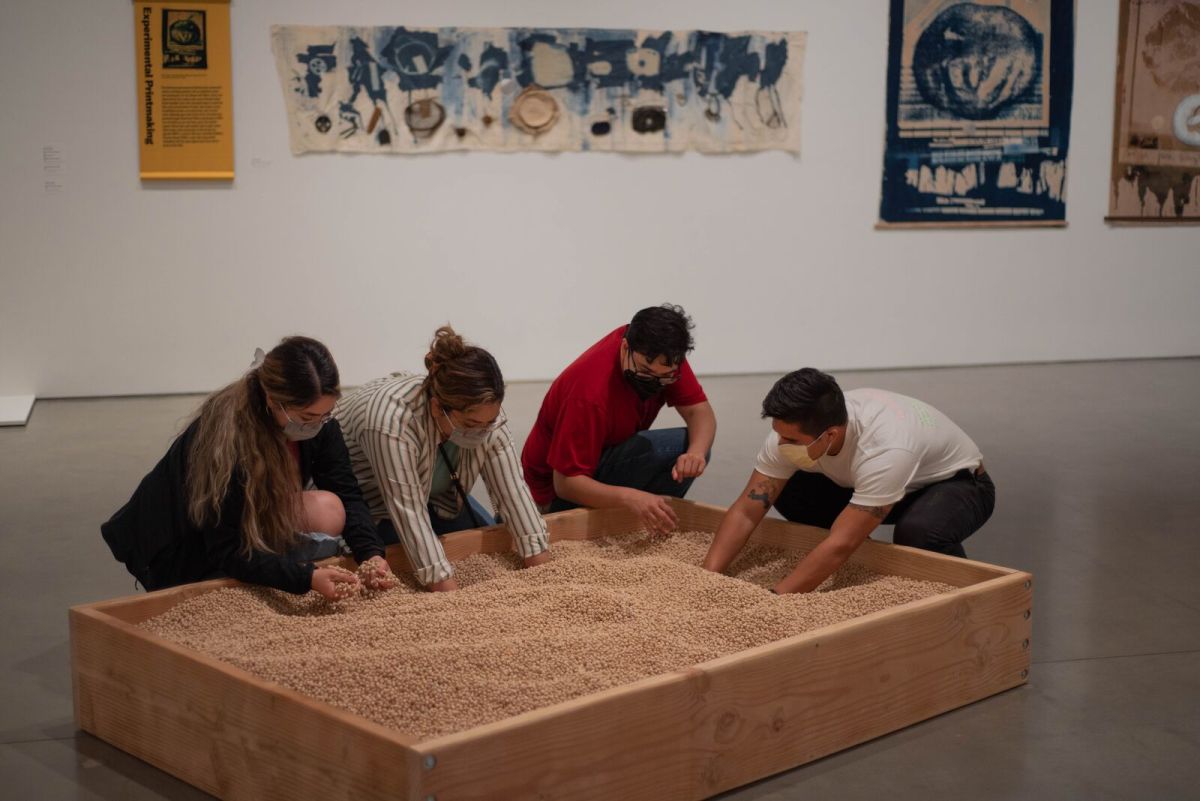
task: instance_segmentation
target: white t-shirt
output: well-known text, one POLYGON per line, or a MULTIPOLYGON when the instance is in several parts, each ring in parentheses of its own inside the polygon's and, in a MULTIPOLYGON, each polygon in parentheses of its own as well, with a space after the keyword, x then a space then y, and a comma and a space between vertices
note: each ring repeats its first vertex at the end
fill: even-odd
MULTIPOLYGON (((884 390, 857 389, 845 392, 848 417, 847 432, 843 447, 836 456, 825 454, 809 472, 821 472, 840 486, 855 490, 850 503, 879 508, 897 502, 908 493, 948 478, 964 468, 973 470, 982 464, 982 456, 977 446, 960 428, 941 412, 918 400, 884 390)), ((799 468, 780 453, 778 434, 772 429, 757 458, 756 469, 768 477, 788 480, 799 468)))

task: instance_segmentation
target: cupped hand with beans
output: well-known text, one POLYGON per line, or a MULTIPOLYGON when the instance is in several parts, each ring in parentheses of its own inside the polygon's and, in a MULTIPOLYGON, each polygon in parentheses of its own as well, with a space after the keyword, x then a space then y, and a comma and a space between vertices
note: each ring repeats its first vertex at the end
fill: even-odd
POLYGON ((367 590, 383 591, 393 588, 398 585, 398 580, 385 559, 380 556, 374 556, 364 562, 359 566, 357 576, 367 590))
POLYGON ((341 567, 331 566, 329 567, 319 567, 314 569, 311 580, 311 588, 327 599, 333 601, 342 600, 359 591, 360 587, 359 578, 352 572, 341 567))

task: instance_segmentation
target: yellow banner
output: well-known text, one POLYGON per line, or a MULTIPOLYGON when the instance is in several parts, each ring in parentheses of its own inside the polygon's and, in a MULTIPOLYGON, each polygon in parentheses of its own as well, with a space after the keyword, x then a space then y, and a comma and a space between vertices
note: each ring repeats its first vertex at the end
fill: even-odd
POLYGON ((231 51, 229 0, 182 0, 178 2, 152 2, 133 0, 137 59, 140 159, 140 177, 144 180, 234 179, 231 51))

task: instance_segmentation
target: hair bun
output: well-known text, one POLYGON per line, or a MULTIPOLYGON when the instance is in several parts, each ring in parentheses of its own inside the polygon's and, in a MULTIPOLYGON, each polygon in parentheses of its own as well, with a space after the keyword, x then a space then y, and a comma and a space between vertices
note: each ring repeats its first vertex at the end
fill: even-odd
POLYGON ((427 373, 423 388, 449 410, 464 410, 483 403, 501 403, 504 396, 503 377, 494 359, 482 348, 469 344, 448 324, 437 329, 430 344, 430 349, 424 360, 427 373))
POLYGON ((449 324, 437 328, 430 346, 430 350, 424 360, 426 369, 431 373, 436 372, 441 366, 462 356, 467 351, 467 345, 461 336, 457 334, 449 324))

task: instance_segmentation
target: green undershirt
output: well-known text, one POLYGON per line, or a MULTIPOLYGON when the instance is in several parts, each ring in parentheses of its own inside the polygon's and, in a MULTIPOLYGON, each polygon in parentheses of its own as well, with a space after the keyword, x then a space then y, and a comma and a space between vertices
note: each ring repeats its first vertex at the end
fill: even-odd
POLYGON ((452 489, 451 472, 451 465, 456 471, 460 461, 459 455, 460 451, 459 447, 450 441, 443 443, 437 455, 433 471, 430 498, 434 498, 452 489), (442 456, 443 449, 452 464, 448 466, 442 456))

